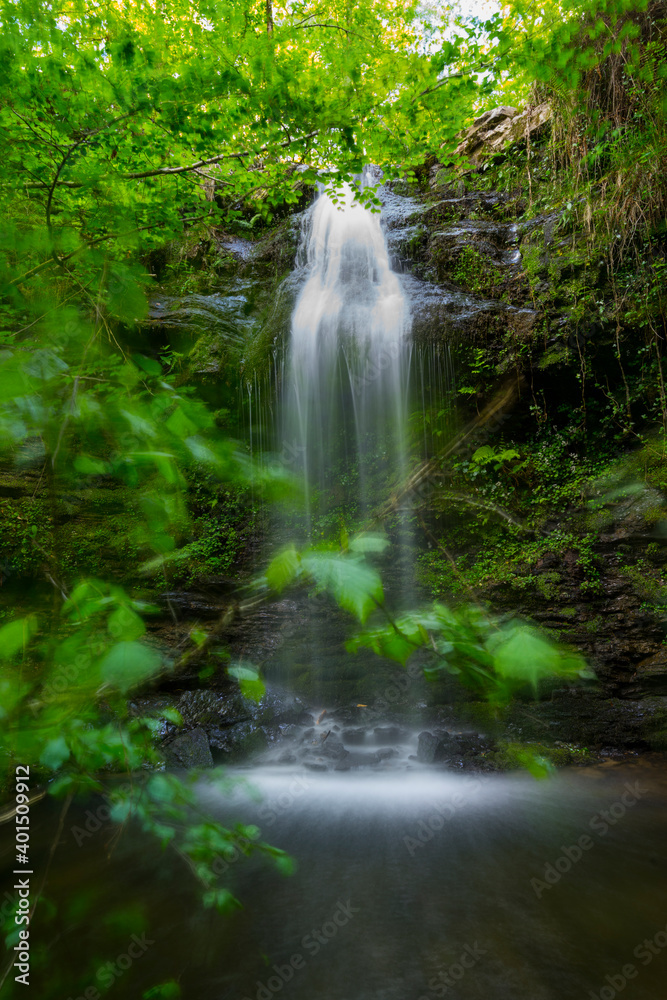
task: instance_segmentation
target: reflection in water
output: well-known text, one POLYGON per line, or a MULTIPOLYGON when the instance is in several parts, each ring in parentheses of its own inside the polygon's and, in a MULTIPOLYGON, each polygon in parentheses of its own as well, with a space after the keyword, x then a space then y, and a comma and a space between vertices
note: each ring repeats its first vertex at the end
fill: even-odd
MULTIPOLYGON (((222 881, 233 888, 245 906, 225 919, 197 907, 192 874, 176 855, 155 851, 154 842, 129 828, 118 841, 113 828, 104 824, 77 846, 68 821, 46 891, 63 916, 56 928, 49 921, 48 902, 34 923, 34 938, 48 948, 49 972, 35 994, 42 998, 80 996, 104 964, 125 953, 134 933, 152 943, 113 983, 107 995, 139 998, 150 985, 176 978, 187 1000, 264 999, 278 995, 298 1000, 414 1000, 444 996, 461 1000, 541 1000, 601 996, 631 963, 638 971, 623 990, 628 1000, 658 1000, 663 996, 664 960, 659 943, 667 923, 664 770, 622 767, 565 773, 544 784, 525 776, 461 775, 420 769, 374 773, 323 774, 266 767, 243 773, 261 797, 239 788, 232 800, 204 782, 200 796, 219 817, 259 823, 265 840, 289 850, 298 861, 297 873, 287 878, 257 858, 221 861, 222 881), (118 910, 130 911, 122 925, 118 910)), ((43 842, 36 870, 42 865, 56 824, 47 804, 35 807, 34 840, 43 842)), ((80 830, 87 820, 84 814, 75 817, 80 830)), ((6 846, 3 861, 8 868, 12 859, 6 846)))

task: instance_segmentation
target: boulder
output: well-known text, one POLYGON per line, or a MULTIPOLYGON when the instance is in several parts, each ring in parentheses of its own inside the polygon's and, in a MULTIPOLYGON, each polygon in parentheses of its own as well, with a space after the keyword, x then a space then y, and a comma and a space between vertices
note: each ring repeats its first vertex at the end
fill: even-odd
POLYGON ((203 728, 196 728, 174 739, 166 748, 169 763, 186 768, 205 767, 213 767, 213 761, 208 738, 203 728))
POLYGON ((438 733, 422 732, 418 737, 417 759, 423 763, 432 763, 448 759, 456 749, 456 743, 449 733, 445 732, 438 733))
POLYGON ((479 165, 484 158, 494 153, 503 152, 508 144, 523 141, 528 134, 531 138, 536 138, 538 134, 550 120, 552 116, 551 106, 545 102, 537 106, 528 108, 521 112, 510 106, 502 106, 486 112, 474 121, 462 136, 455 153, 464 156, 474 165, 479 165))

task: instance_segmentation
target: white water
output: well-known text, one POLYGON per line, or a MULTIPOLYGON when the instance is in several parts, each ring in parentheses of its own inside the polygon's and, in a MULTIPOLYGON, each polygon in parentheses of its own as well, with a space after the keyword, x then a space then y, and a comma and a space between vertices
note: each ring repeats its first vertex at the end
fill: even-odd
POLYGON ((337 206, 323 191, 304 219, 300 257, 307 276, 293 312, 288 359, 287 386, 284 407, 284 434, 303 472, 310 531, 312 518, 343 500, 341 489, 356 489, 359 513, 366 514, 375 502, 386 499, 386 490, 405 475, 407 463, 406 429, 410 346, 410 309, 397 275, 391 269, 379 215, 363 208, 354 198, 353 190, 347 186, 337 206))

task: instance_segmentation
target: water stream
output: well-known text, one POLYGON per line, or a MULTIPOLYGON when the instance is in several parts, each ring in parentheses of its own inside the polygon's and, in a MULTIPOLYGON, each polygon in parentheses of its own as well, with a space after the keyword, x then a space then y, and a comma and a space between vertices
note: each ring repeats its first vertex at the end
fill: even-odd
POLYGON ((394 484, 405 477, 407 470, 407 426, 410 350, 410 309, 398 277, 391 269, 379 213, 367 210, 355 200, 353 188, 346 185, 339 202, 322 191, 309 212, 304 215, 299 262, 307 274, 292 316, 283 415, 284 437, 292 444, 305 485, 308 531, 313 534, 313 519, 334 505, 341 487, 349 484, 356 493, 356 513, 363 518, 394 484))

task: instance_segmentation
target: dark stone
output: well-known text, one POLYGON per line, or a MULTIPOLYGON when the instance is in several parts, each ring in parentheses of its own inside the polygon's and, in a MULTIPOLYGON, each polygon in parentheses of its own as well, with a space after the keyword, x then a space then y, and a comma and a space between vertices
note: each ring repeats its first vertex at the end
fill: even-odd
POLYGON ((418 737, 417 759, 423 763, 432 763, 448 759, 457 748, 456 740, 450 736, 450 734, 445 732, 437 734, 428 732, 421 732, 418 737))
POLYGON ((367 731, 364 729, 357 728, 359 729, 347 729, 343 730, 342 736, 344 743, 353 746, 359 746, 365 744, 367 735, 367 731))
POLYGON ((166 748, 168 760, 176 765, 188 768, 205 767, 212 767, 214 762, 212 756, 207 735, 203 729, 198 728, 183 734, 172 741, 166 748))
POLYGON ((375 745, 380 746, 390 746, 396 743, 402 743, 409 739, 409 732, 397 726, 390 726, 386 727, 376 727, 373 732, 375 745))
POLYGON ((266 749, 269 744, 269 736, 265 730, 251 721, 247 721, 228 728, 213 728, 209 733, 211 747, 217 751, 216 760, 221 762, 247 760, 250 756, 266 749))

